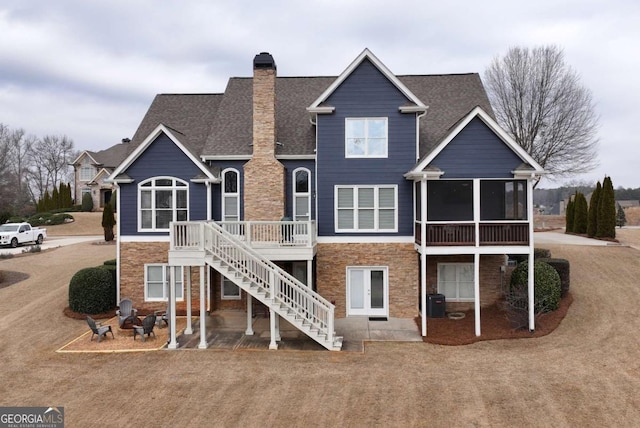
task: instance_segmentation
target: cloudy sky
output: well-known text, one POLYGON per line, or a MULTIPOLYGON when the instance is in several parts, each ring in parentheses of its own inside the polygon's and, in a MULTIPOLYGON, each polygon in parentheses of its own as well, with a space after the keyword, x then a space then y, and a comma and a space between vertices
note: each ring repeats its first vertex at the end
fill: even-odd
MULTIPOLYGON (((576 179, 592 182, 610 174, 616 187, 640 187, 640 148, 635 126, 640 118, 640 3, 636 0, 540 0, 536 1, 488 0, 483 2, 456 0, 441 1, 317 0, 230 1, 74 0, 3 0, 0 6, 0 122, 39 137, 50 134, 71 136, 77 149, 101 150, 132 136, 156 93, 200 93, 223 92, 229 76, 250 76, 253 56, 263 50, 274 54, 280 76, 338 75, 366 46, 396 74, 483 73, 494 57, 502 55, 512 46, 532 47, 554 43, 564 49, 566 62, 580 74, 583 84, 592 91, 600 119, 599 168, 576 179)), ((555 187, 557 183, 544 183, 542 187, 555 187)))

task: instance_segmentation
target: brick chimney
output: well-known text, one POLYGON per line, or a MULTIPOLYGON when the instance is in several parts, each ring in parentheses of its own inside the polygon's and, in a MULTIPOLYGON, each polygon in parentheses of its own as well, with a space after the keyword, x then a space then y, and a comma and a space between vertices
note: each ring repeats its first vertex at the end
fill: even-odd
POLYGON ((285 214, 285 168, 275 157, 276 135, 276 93, 275 86, 277 73, 275 61, 269 53, 263 52, 255 56, 253 63, 253 154, 251 160, 244 165, 244 220, 280 220, 285 214))

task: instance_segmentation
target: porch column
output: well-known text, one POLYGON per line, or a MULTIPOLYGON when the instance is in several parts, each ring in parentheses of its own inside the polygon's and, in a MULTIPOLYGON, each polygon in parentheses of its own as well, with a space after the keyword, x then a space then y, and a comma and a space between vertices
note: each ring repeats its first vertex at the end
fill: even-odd
POLYGON ((420 252, 421 276, 420 280, 421 286, 421 324, 422 336, 427 336, 427 256, 426 252, 427 206, 427 183, 424 178, 420 183, 420 199, 421 203, 420 212, 421 215, 420 220, 421 224, 420 237, 420 252))
POLYGON ((191 266, 183 267, 183 274, 186 267, 187 272, 185 276, 183 276, 183 280, 186 276, 186 302, 187 318, 187 322, 186 327, 184 333, 187 334, 193 334, 192 323, 192 309, 191 304, 192 306, 191 291, 191 281, 192 277, 191 272, 191 266))
POLYGON ((199 319, 200 323, 200 342, 198 346, 199 349, 207 349, 206 330, 206 323, 207 313, 205 309, 205 266, 200 266, 199 274, 200 278, 200 288, 199 292, 200 302, 200 315, 199 319))
POLYGON ((247 327, 245 333, 245 335, 253 335, 254 333, 253 329, 252 328, 252 301, 253 299, 251 295, 247 293, 245 293, 247 296, 247 327))
POLYGON ((211 284, 211 270, 209 266, 205 264, 206 274, 206 282, 207 286, 206 287, 207 307, 207 311, 211 311, 211 287, 208 285, 211 284))
POLYGON ((169 323, 170 329, 170 337, 168 347, 168 349, 177 349, 176 330, 176 300, 175 283, 176 271, 175 266, 169 266, 170 272, 169 299, 170 315, 171 319, 169 323))
POLYGON ((307 260, 307 269, 306 284, 311 290, 313 287, 313 260, 307 260))
POLYGON ((475 323, 475 335, 480 337, 481 333, 481 327, 480 304, 480 255, 477 251, 474 255, 474 293, 475 297, 474 301, 475 323))
POLYGON ((529 307, 529 329, 532 333, 535 329, 535 308, 534 285, 534 230, 533 207, 533 181, 531 177, 527 181, 527 212, 529 224, 529 246, 528 269, 528 295, 529 307))
POLYGON ((278 345, 276 339, 276 321, 275 319, 277 315, 273 309, 270 309, 270 335, 271 339, 269 347, 270 350, 276 350, 278 349, 278 345))

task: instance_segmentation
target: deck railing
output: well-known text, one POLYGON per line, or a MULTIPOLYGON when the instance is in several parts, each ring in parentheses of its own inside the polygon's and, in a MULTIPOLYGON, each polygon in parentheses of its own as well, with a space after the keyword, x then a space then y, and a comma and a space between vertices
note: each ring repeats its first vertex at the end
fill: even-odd
MULTIPOLYGON (((476 246, 476 223, 428 223, 426 233, 426 246, 476 246)), ((478 245, 482 246, 491 245, 529 245, 529 224, 521 222, 508 222, 506 223, 480 223, 478 226, 479 236, 478 245)), ((415 243, 421 244, 421 223, 417 222, 415 229, 415 243)))

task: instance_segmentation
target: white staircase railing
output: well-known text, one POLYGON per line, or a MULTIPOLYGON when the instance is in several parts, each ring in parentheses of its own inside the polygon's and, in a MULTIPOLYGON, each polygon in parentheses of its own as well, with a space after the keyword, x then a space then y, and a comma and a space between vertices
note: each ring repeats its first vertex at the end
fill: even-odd
POLYGON ((214 267, 248 293, 263 303, 313 339, 328 349, 337 350, 341 349, 342 337, 335 337, 334 326, 335 306, 301 282, 255 251, 242 239, 222 226, 213 222, 173 222, 171 230, 171 242, 172 250, 203 250, 212 258, 211 262, 214 267))

